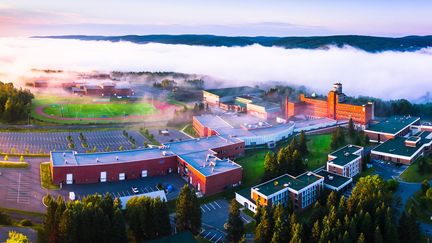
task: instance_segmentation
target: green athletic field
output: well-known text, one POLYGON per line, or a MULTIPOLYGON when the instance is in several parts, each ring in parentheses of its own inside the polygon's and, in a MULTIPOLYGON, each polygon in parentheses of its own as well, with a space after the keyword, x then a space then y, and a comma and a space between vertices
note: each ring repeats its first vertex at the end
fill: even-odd
POLYGON ((52 104, 48 106, 43 109, 44 113, 49 115, 58 117, 75 118, 108 118, 112 117, 135 116, 140 116, 152 114, 157 110, 152 104, 148 103, 103 103, 101 104, 95 103, 91 104, 52 104))

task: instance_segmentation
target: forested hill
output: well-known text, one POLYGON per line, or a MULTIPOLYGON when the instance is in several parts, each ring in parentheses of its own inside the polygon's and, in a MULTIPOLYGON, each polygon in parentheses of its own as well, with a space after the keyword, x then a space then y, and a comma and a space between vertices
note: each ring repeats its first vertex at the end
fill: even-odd
POLYGON ((415 51, 427 47, 432 47, 432 35, 426 36, 409 36, 398 38, 350 35, 328 36, 304 37, 246 37, 242 36, 236 37, 205 35, 140 35, 108 36, 65 35, 67 36, 35 36, 34 38, 78 39, 81 40, 100 40, 116 42, 121 41, 128 41, 141 44, 150 43, 177 44, 209 46, 245 46, 255 44, 259 44, 263 46, 273 46, 287 48, 293 48, 316 49, 326 48, 331 45, 340 47, 347 45, 361 49, 368 52, 397 51, 415 51))

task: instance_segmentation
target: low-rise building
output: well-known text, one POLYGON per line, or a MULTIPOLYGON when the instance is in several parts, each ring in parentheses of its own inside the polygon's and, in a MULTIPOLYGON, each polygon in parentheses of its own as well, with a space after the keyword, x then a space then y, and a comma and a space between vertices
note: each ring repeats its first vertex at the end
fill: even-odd
POLYGON ((418 158, 424 155, 432 152, 432 132, 426 131, 421 131, 415 135, 408 137, 395 137, 386 141, 373 149, 371 152, 371 157, 378 160, 390 161, 395 163, 399 163, 408 165, 415 161, 418 158))
POLYGON ((352 185, 352 178, 347 177, 334 173, 324 170, 320 170, 320 171, 316 173, 324 178, 324 185, 327 189, 338 192, 343 192, 350 189, 352 185))
POLYGON ((244 141, 246 147, 266 146, 271 148, 275 146, 277 142, 286 140, 291 136, 294 130, 294 123, 271 123, 244 114, 231 117, 230 115, 220 116, 206 114, 208 115, 194 116, 193 119, 193 126, 195 130, 201 137, 217 135, 224 137, 236 138, 244 141))
POLYGON ((280 204, 285 207, 291 204, 295 210, 301 210, 313 204, 318 198, 324 187, 324 177, 323 177, 312 172, 306 172, 298 176, 294 176, 287 174, 278 177, 258 185, 250 188, 249 193, 246 192, 248 191, 236 192, 236 200, 251 211, 256 212, 256 205, 267 206, 277 205, 280 204))
POLYGON ((361 163, 363 150, 363 147, 358 146, 349 144, 333 152, 328 155, 327 171, 332 172, 339 175, 351 178, 355 176, 361 172, 362 167, 361 163))
POLYGON ((177 173, 193 187, 203 194, 212 194, 222 191, 227 188, 241 184, 242 174, 242 167, 230 159, 244 155, 244 142, 235 138, 223 138, 219 136, 212 136, 207 138, 190 139, 177 142, 167 143, 157 148, 151 148, 123 151, 92 153, 78 153, 73 151, 51 152, 50 158, 53 182, 57 184, 80 184, 116 181, 177 173))
POLYGON ((404 136, 410 133, 410 129, 412 125, 420 125, 420 117, 403 116, 405 117, 398 116, 394 116, 384 120, 378 123, 370 125, 367 129, 364 130, 365 134, 369 137, 370 141, 375 142, 381 143, 398 136, 404 136))

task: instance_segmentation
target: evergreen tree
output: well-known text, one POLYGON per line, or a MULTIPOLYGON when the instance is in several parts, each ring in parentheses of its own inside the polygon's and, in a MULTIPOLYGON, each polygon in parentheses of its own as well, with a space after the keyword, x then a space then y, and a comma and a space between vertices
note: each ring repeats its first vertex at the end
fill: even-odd
POLYGON ((176 204, 176 227, 178 231, 185 231, 189 230, 195 235, 199 233, 201 226, 201 209, 194 191, 191 190, 187 184, 182 189, 177 199, 176 204))
POLYGON ((260 223, 256 226, 254 242, 259 243, 267 243, 271 241, 272 237, 271 219, 270 221, 271 216, 268 210, 264 210, 261 219, 260 223))
POLYGON ((423 179, 421 186, 423 193, 427 193, 426 192, 430 187, 429 181, 426 179, 424 181, 423 179))
POLYGON ((288 242, 293 243, 301 243, 302 241, 302 227, 300 223, 296 223, 291 226, 291 234, 292 236, 290 241, 288 242))
POLYGON ((264 160, 264 175, 263 179, 266 180, 268 180, 276 177, 279 171, 278 164, 276 156, 273 152, 267 152, 267 153, 264 160))
POLYGON ((288 173, 296 176, 304 172, 305 171, 305 167, 303 163, 303 161, 300 154, 298 150, 295 150, 292 155, 292 167, 288 169, 288 173))
POLYGON ((365 243, 366 242, 364 233, 361 233, 357 241, 357 243, 365 243))
POLYGON ((244 233, 244 227, 243 222, 240 216, 240 207, 236 200, 232 198, 230 205, 230 209, 228 218, 228 222, 226 223, 227 237, 226 237, 228 242, 239 242, 242 237, 244 233))
POLYGON ((112 221, 112 236, 113 234, 112 242, 127 243, 128 241, 127 237, 124 217, 119 207, 114 212, 113 218, 112 221))
POLYGON ((408 213, 403 212, 401 217, 399 221, 399 226, 398 230, 399 234, 399 240, 401 243, 405 243, 420 242, 421 240, 421 235, 419 226, 412 214, 411 210, 410 209, 408 213))
POLYGON ((352 118, 349 119, 348 129, 348 133, 351 138, 354 138, 355 134, 355 130, 354 123, 352 118))
POLYGON ((375 229, 374 242, 375 243, 383 243, 383 239, 380 228, 379 227, 378 225, 375 229))
POLYGON ((307 143, 307 139, 304 131, 302 130, 300 134, 299 149, 299 151, 302 157, 305 157, 308 153, 307 143))

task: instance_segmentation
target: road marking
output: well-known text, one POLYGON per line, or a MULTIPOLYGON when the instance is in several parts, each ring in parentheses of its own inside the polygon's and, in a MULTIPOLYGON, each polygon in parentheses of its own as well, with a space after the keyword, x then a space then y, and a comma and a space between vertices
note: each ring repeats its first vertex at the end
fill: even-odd
POLYGON ((18 188, 17 199, 17 203, 19 203, 20 188, 21 180, 20 181, 21 175, 21 173, 19 173, 19 179, 18 188))
POLYGON ((211 210, 205 203, 204 205, 210 212, 211 210))
POLYGON ((216 240, 215 243, 219 242, 220 239, 224 237, 222 236, 216 240))
POLYGON ((205 213, 206 212, 201 206, 201 210, 205 213))
POLYGON ((211 202, 209 204, 214 208, 212 209, 216 209, 211 202))
POLYGON ((215 200, 214 202, 220 209, 221 207, 215 200))
POLYGON ((210 238, 210 242, 217 234, 216 233, 213 235, 214 236, 210 238))
POLYGON ((206 234, 207 235, 203 237, 206 238, 211 232, 210 231, 206 234))

